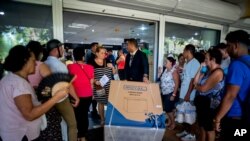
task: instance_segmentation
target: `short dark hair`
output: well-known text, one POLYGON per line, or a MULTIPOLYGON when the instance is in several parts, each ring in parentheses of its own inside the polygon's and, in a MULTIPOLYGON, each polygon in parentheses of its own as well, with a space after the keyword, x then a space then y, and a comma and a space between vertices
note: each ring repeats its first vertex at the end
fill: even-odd
POLYGON ((82 61, 84 56, 85 56, 84 48, 80 47, 75 47, 77 48, 74 48, 73 52, 74 60, 77 61, 82 61))
POLYGON ((195 51, 196 53, 195 46, 191 44, 190 44, 189 44, 185 46, 184 50, 186 51, 190 51, 190 52, 194 57, 195 51))
POLYGON ((224 43, 219 43, 219 44, 215 46, 215 48, 220 49, 226 49, 227 47, 228 46, 224 43))
POLYGON ((250 45, 250 42, 249 35, 246 31, 242 30, 235 30, 237 31, 233 31, 227 34, 225 39, 226 41, 234 43, 239 42, 244 44, 248 46, 250 45))
POLYGON ((167 57, 167 61, 168 59, 172 64, 172 66, 174 66, 176 62, 176 60, 172 57, 167 57))
POLYGON ((39 58, 40 53, 43 53, 43 48, 41 44, 39 43, 41 42, 31 40, 26 46, 30 52, 33 52, 37 61, 39 58))
POLYGON ((31 55, 27 48, 26 48, 22 45, 18 45, 14 46, 14 47, 10 49, 9 53, 5 60, 4 65, 4 69, 11 72, 15 72, 20 71, 27 62, 31 56, 31 55))
POLYGON ((215 48, 211 48, 206 52, 209 54, 210 58, 210 60, 214 58, 216 63, 219 64, 221 64, 222 60, 222 53, 218 50, 220 49, 215 48))
POLYGON ((90 45, 91 48, 94 47, 94 46, 100 44, 97 42, 92 42, 90 45))
POLYGON ((181 52, 178 56, 178 61, 183 55, 181 52))
POLYGON ((127 42, 132 44, 137 48, 138 48, 138 44, 136 39, 135 38, 131 38, 127 40, 127 42))
POLYGON ((194 58, 198 60, 199 62, 200 63, 204 62, 205 58, 205 54, 200 52, 197 52, 194 54, 194 58))

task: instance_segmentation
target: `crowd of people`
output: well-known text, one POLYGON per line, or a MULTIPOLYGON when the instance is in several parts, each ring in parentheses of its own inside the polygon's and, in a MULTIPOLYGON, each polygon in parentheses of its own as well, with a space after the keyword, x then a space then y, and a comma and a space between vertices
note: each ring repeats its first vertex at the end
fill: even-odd
MULTIPOLYGON (((52 39, 46 43, 46 54, 44 54, 44 47, 37 41, 31 41, 25 46, 21 45, 17 45, 11 48, 8 55, 0 66, 8 73, 3 76, 1 71, 0 92, 0 136, 2 141, 28 141, 32 140, 37 141, 54 140, 85 141, 89 125, 88 114, 92 104, 91 117, 100 121, 100 125, 104 127, 105 115, 104 107, 108 102, 108 98, 110 81, 105 84, 100 83, 100 79, 105 75, 109 80, 114 79, 114 75, 118 74, 120 80, 135 81, 149 83, 149 65, 147 55, 139 49, 137 41, 134 39, 127 40, 127 55, 122 49, 118 51, 118 57, 114 58, 112 50, 108 50, 96 42, 91 44, 91 50, 87 53, 84 48, 78 47, 73 49, 73 58, 72 63, 66 63, 60 59, 64 56, 64 46, 58 39, 52 39), (41 80, 54 73, 63 73, 75 76, 73 82, 57 91, 55 95, 50 98, 45 100, 37 99, 37 89, 41 80), (46 121, 45 128, 40 128, 44 126, 44 120, 46 121)), ((197 118, 195 124, 199 125, 199 134, 193 132, 191 129, 193 125, 185 124, 183 132, 175 134, 185 140, 215 141, 216 135, 220 132, 220 140, 226 141, 232 138, 236 129, 249 129, 249 123, 244 123, 242 119, 243 112, 241 104, 250 92, 250 67, 243 62, 250 62, 249 49, 250 43, 249 34, 242 30, 238 30, 229 33, 226 37, 227 44, 221 43, 212 47, 208 51, 197 52, 196 47, 191 44, 186 45, 182 53, 178 55, 177 59, 172 55, 168 55, 164 60, 164 66, 158 69, 158 80, 160 85, 163 107, 167 117, 166 125, 168 130, 174 130, 176 126, 175 116, 176 112, 176 105, 186 101, 196 106, 196 110, 197 118)))
MULTIPOLYGON (((183 124, 184 130, 175 135, 179 137, 183 140, 213 141, 218 140, 226 141, 232 139, 237 139, 234 132, 238 129, 244 129, 249 130, 250 124, 244 120, 243 115, 248 114, 243 112, 250 112, 245 110, 242 103, 247 100, 250 90, 249 75, 247 75, 250 71, 249 63, 250 59, 249 53, 250 47, 250 43, 249 34, 242 30, 239 30, 228 33, 225 39, 227 43, 221 43, 215 46, 212 46, 209 50, 205 51, 197 52, 194 46, 190 44, 185 46, 183 53, 178 56, 179 63, 175 67, 171 67, 175 61, 172 56, 168 56, 165 62, 165 70, 159 72, 159 77, 164 108, 164 110, 168 116, 168 120, 166 124, 169 130, 175 129, 175 122, 172 113, 175 113, 176 108, 171 106, 185 102, 189 102, 195 106, 197 118, 195 123, 191 125, 185 123, 183 124), (198 133, 190 129, 198 124, 198 133), (178 74, 180 78, 178 82, 176 79, 178 74), (176 93, 177 86, 179 91, 180 92, 176 93), (183 58, 185 59, 185 63, 183 63, 183 58), (177 101, 175 97, 180 99, 177 101)), ((244 137, 238 138, 242 140, 249 140, 249 133, 244 137)))

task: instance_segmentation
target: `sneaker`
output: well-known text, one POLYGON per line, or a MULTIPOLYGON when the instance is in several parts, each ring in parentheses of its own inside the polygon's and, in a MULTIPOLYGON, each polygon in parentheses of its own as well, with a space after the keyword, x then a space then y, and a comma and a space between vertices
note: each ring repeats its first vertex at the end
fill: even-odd
POLYGON ((180 139, 183 141, 196 141, 196 139, 195 135, 189 134, 188 134, 180 139))
POLYGON ((183 137, 187 135, 189 133, 185 131, 185 130, 181 132, 176 134, 177 137, 183 137))

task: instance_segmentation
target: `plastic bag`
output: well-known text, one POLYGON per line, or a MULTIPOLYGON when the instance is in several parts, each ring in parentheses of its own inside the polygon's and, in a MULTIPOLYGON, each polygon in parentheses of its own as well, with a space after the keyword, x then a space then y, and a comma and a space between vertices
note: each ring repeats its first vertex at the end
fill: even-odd
POLYGON ((191 125, 195 123, 196 119, 196 107, 191 104, 190 102, 187 102, 183 105, 185 105, 184 120, 185 123, 191 124, 191 125))
POLYGON ((176 114, 176 119, 175 120, 179 123, 183 123, 184 121, 184 119, 185 105, 183 101, 182 103, 178 104, 176 108, 177 109, 176 114))
POLYGON ((105 91, 104 87, 103 87, 99 85, 95 85, 96 89, 96 92, 97 96, 104 96, 106 94, 105 91))
POLYGON ((189 102, 183 102, 179 104, 178 104, 176 108, 177 110, 176 114, 176 118, 175 120, 179 123, 184 123, 184 122, 189 124, 193 124, 196 120, 196 107, 194 106, 189 102))

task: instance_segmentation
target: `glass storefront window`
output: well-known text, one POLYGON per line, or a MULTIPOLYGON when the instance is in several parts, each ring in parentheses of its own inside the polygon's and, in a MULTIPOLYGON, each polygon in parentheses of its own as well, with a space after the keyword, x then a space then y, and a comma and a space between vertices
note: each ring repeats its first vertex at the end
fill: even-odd
POLYGON ((26 45, 30 40, 34 40, 39 41, 43 44, 53 37, 52 22, 52 10, 51 6, 40 5, 23 3, 17 2, 8 2, 4 1, 6 2, 0 2, 0 58, 4 58, 7 54, 10 48, 18 44, 26 45))
POLYGON ((182 53, 185 46, 185 45, 190 44, 194 44, 197 49, 197 51, 202 50, 208 50, 210 47, 215 45, 219 43, 220 39, 220 31, 218 30, 209 29, 205 28, 179 24, 166 22, 164 48, 164 54, 173 54, 176 56, 181 53, 182 53))
POLYGON ((64 43, 82 44, 82 46, 88 48, 83 45, 90 44, 93 42, 97 42, 104 45, 109 47, 109 49, 114 49, 113 53, 116 58, 117 47, 116 49, 111 46, 119 46, 119 48, 124 47, 124 40, 130 38, 134 38, 138 39, 139 43, 140 49, 146 53, 148 57, 150 68, 150 79, 153 80, 153 68, 154 62, 153 64, 154 57, 153 52, 155 48, 155 43, 157 42, 155 36, 158 36, 154 33, 156 33, 157 22, 151 21, 143 21, 123 18, 89 14, 72 12, 68 11, 64 11, 63 16, 64 24, 63 22, 64 32, 64 43))

